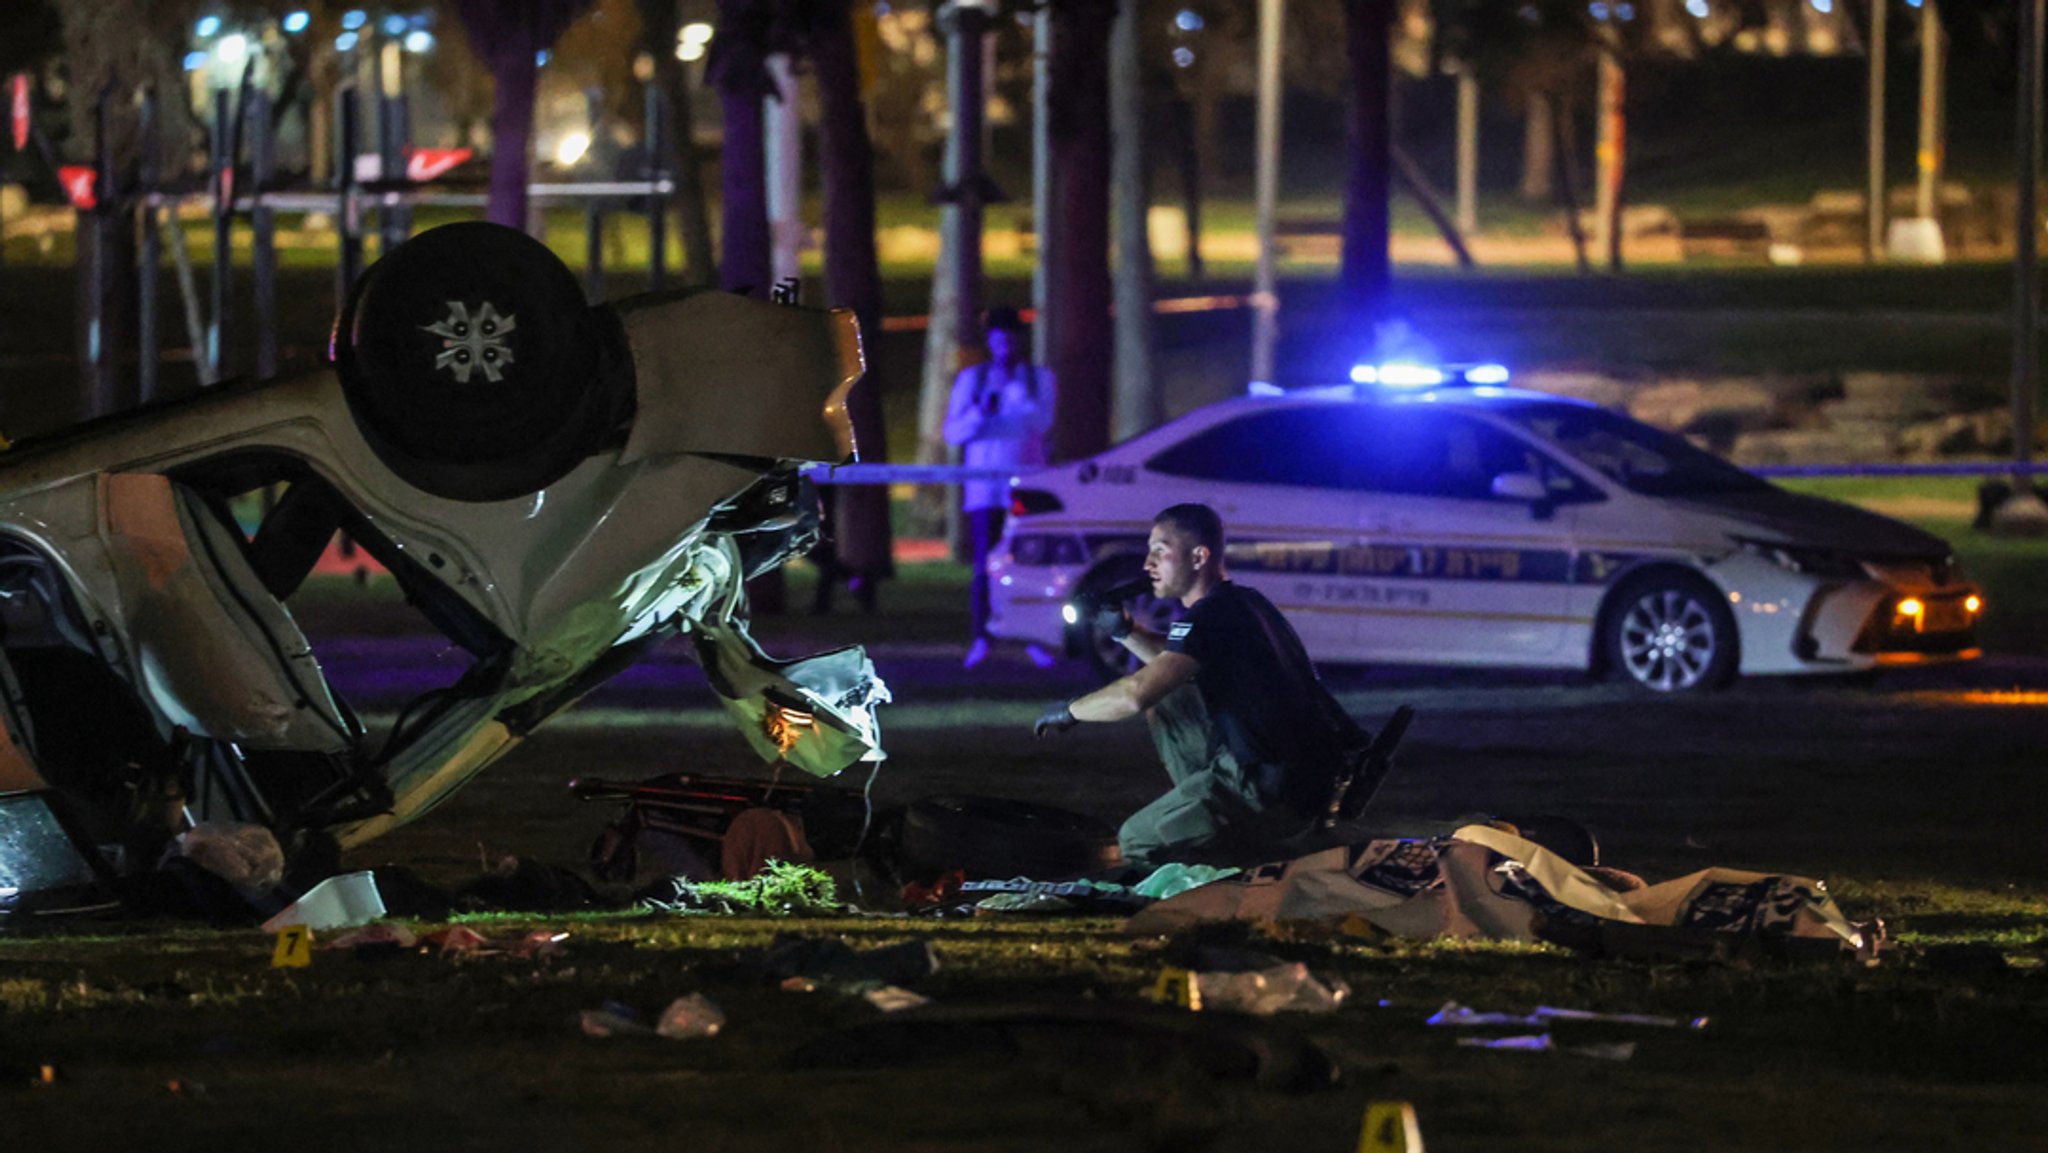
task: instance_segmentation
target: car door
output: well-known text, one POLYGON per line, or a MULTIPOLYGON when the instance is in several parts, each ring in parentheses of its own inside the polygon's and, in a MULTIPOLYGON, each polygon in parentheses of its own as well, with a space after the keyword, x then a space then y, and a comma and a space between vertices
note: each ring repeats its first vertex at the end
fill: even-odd
POLYGON ((1544 665, 1570 661, 1566 639, 1583 626, 1569 615, 1572 504, 1495 494, 1495 478, 1519 472, 1545 478, 1554 467, 1533 446, 1469 413, 1422 401, 1372 406, 1372 427, 1362 438, 1361 520, 1368 549, 1359 566, 1369 574, 1360 617, 1361 647, 1377 659, 1422 663, 1544 665))
POLYGON ((1355 580, 1344 571, 1345 558, 1359 546, 1355 451, 1349 405, 1295 404, 1257 410, 1201 430, 1147 460, 1147 470, 1160 475, 1173 499, 1207 503, 1223 518, 1227 539, 1227 569, 1234 581, 1261 591, 1292 621, 1312 658, 1347 662, 1356 658, 1355 580))

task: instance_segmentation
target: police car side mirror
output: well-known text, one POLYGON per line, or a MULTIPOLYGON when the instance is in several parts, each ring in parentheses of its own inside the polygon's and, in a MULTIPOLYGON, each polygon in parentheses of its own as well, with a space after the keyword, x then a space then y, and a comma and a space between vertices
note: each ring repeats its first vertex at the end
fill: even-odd
POLYGON ((1534 472, 1510 472, 1495 476, 1491 483, 1491 493, 1495 498, 1529 503, 1532 517, 1539 520, 1548 519, 1554 510, 1554 497, 1541 477, 1534 472))

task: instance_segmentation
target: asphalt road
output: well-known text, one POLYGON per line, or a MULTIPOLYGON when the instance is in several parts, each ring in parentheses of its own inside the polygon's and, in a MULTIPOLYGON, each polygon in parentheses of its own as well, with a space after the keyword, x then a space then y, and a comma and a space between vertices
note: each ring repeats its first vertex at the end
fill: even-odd
MULTIPOLYGON (((1570 674, 1335 668, 1326 674, 1351 712, 1370 726, 1403 702, 1419 714, 1373 813, 1389 835, 1424 834, 1471 814, 1569 815, 1599 834, 1607 862, 1659 879, 1715 864, 1870 882, 1930 881, 1978 887, 2048 888, 2042 746, 2048 742, 2048 657, 1996 655, 1971 665, 1893 672, 1867 680, 1759 680, 1696 699, 1664 700, 1570 674)), ((542 729, 429 817, 357 852, 362 864, 401 863, 452 876, 475 871, 479 847, 575 864, 609 811, 570 800, 563 786, 576 775, 632 779, 673 771, 766 775, 717 705, 685 646, 671 642, 542 729)), ((1015 650, 963 671, 958 642, 871 642, 871 656, 895 696, 882 721, 890 758, 874 777, 872 795, 879 806, 942 793, 994 794, 1054 803, 1114 822, 1165 787, 1142 725, 1088 726, 1055 740, 1033 741, 1028 726, 1045 704, 1079 694, 1094 683, 1077 662, 1040 671, 1015 650)), ((416 637, 332 641, 322 648, 330 678, 376 723, 414 693, 455 678, 460 655, 416 637)), ((804 624, 769 621, 761 628, 771 652, 788 657, 825 646, 807 645, 804 624)), ((868 782, 859 768, 843 775, 856 788, 868 782)))

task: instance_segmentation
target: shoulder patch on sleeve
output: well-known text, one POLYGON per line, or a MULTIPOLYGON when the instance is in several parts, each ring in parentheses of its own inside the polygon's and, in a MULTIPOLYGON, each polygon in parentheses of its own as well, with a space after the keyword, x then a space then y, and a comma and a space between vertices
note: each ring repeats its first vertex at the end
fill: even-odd
POLYGON ((1182 640, 1190 634, 1192 627, 1192 621, 1182 620, 1171 623, 1168 639, 1172 641, 1182 640))

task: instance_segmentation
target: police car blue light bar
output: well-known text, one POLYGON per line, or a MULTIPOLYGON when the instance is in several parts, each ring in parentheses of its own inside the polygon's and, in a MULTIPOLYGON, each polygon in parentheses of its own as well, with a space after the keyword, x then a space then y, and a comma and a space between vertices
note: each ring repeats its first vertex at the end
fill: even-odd
POLYGON ((1510 378, 1509 368, 1496 362, 1467 365, 1436 365, 1402 361, 1354 364, 1349 372, 1350 382, 1357 385, 1376 385, 1392 388, 1431 388, 1446 384, 1480 386, 1506 385, 1510 378))

